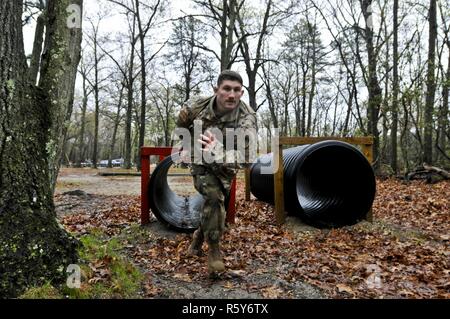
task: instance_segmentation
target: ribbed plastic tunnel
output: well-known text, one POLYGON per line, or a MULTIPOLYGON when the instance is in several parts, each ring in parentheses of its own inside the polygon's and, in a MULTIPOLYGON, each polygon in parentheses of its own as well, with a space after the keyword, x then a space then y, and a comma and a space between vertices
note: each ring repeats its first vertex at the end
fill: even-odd
MULTIPOLYGON (((374 174, 370 164, 362 153, 356 148, 349 144, 338 141, 324 141, 318 143, 291 148, 283 151, 284 175, 284 199, 286 211, 297 215, 309 224, 319 227, 337 227, 354 224, 363 219, 372 205, 375 195, 376 184, 374 174)), ((261 174, 261 166, 269 166, 272 160, 272 154, 268 154, 259 158, 251 168, 251 192, 260 200, 273 204, 274 200, 273 174, 261 174)))
MULTIPOLYGON (((199 193, 189 196, 181 196, 174 192, 170 187, 168 181, 168 175, 170 167, 177 161, 178 153, 168 157, 159 163, 152 173, 149 184, 149 203, 152 212, 159 221, 172 229, 184 232, 192 232, 200 226, 201 211, 204 201, 203 196, 199 193)), ((225 199, 225 207, 228 207, 229 197, 225 199)))
POLYGON ((191 196, 181 196, 175 193, 170 187, 168 183, 168 173, 170 168, 174 163, 173 157, 178 155, 173 155, 166 158, 159 163, 152 173, 149 184, 149 199, 151 211, 160 222, 173 229, 180 231, 190 232, 195 230, 200 224, 200 216, 201 208, 204 202, 203 197, 199 194, 191 196))

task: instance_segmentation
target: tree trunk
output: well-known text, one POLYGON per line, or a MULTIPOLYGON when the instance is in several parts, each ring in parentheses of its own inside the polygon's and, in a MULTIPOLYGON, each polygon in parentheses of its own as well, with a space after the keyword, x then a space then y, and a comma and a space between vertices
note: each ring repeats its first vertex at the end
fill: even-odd
POLYGON ((220 32, 221 44, 221 61, 220 59, 221 67, 221 71, 227 69, 229 62, 229 55, 228 57, 226 53, 227 51, 227 29, 226 24, 227 26, 228 6, 228 2, 227 0, 223 0, 222 3, 223 9, 221 19, 221 28, 220 32))
POLYGON ((133 92, 134 76, 133 71, 134 67, 135 47, 136 42, 135 35, 136 18, 134 16, 133 20, 132 31, 130 39, 131 39, 130 57, 128 73, 127 92, 128 101, 127 99, 126 119, 125 128, 125 143, 124 166, 127 170, 131 168, 131 154, 132 150, 131 131, 132 121, 133 99, 133 92))
MULTIPOLYGON (((67 118, 74 82, 70 82, 68 73, 77 66, 76 36, 81 30, 69 30, 66 26, 68 1, 48 1, 48 19, 46 42, 47 57, 45 65, 41 68, 43 77, 40 88, 36 88, 30 80, 24 53, 22 30, 22 0, 1 0, 0 6, 0 105, 0 297, 15 297, 24 291, 25 287, 64 280, 66 267, 77 260, 76 242, 57 224, 53 201, 53 186, 59 166, 59 155, 61 154, 65 131, 63 127, 67 118), (57 59, 62 59, 56 69, 55 64, 57 59)), ((81 7, 82 1, 76 1, 81 7)))
POLYGON ((251 58, 251 50, 246 35, 248 34, 242 13, 242 11, 239 11, 235 2, 231 0, 231 4, 234 4, 235 10, 230 10, 236 18, 239 24, 240 36, 240 48, 244 61, 249 82, 248 91, 249 99, 249 103, 252 109, 256 112, 258 108, 256 97, 257 92, 256 85, 256 76, 257 76, 259 67, 261 67, 264 62, 262 55, 263 42, 264 38, 268 33, 268 25, 272 7, 272 1, 268 1, 265 11, 261 28, 258 39, 257 47, 255 51, 255 58, 251 58), (253 61, 253 67, 251 66, 253 61))
POLYGON ((438 152, 437 161, 445 165, 448 161, 449 158, 447 154, 448 145, 447 141, 448 137, 448 116, 449 108, 450 74, 450 26, 446 22, 446 17, 444 8, 442 4, 443 3, 439 3, 439 9, 442 21, 442 25, 444 26, 444 40, 443 47, 446 46, 448 54, 447 68, 446 72, 441 62, 440 65, 441 71, 443 75, 442 94, 442 103, 440 106, 438 122, 438 126, 437 143, 438 152))
POLYGON ((397 156, 398 158, 397 149, 398 120, 398 99, 399 89, 398 66, 398 0, 394 0, 393 18, 394 20, 393 32, 394 37, 393 48, 393 98, 391 110, 392 114, 391 137, 391 145, 390 160, 392 171, 396 174, 398 170, 397 163, 397 156))
POLYGON ((296 69, 295 80, 295 100, 294 104, 295 114, 295 119, 296 123, 295 130, 295 135, 297 136, 301 136, 301 113, 300 88, 299 81, 300 83, 299 72, 299 66, 297 62, 295 65, 296 69))
POLYGON ((316 65, 317 61, 316 48, 316 25, 312 26, 308 23, 308 29, 312 40, 312 53, 311 51, 312 56, 311 77, 311 86, 309 94, 308 103, 308 113, 307 132, 307 136, 311 136, 312 110, 313 102, 315 94, 316 86, 316 65))
POLYGON ((98 29, 94 29, 94 37, 93 41, 94 51, 94 87, 93 85, 95 107, 94 118, 94 141, 92 157, 93 168, 97 168, 98 158, 98 145, 99 123, 100 104, 99 99, 99 64, 100 60, 98 56, 98 45, 97 41, 98 39, 97 35, 98 29))
POLYGON ((38 16, 36 24, 35 36, 33 45, 33 49, 31 58, 29 72, 30 82, 34 85, 36 84, 41 58, 42 50, 42 46, 44 38, 44 31, 46 22, 45 18, 46 14, 45 12, 38 16))
POLYGON ((81 108, 80 130, 79 137, 78 146, 77 153, 78 151, 75 167, 81 167, 81 162, 86 159, 84 159, 85 136, 86 116, 87 105, 88 99, 87 83, 86 77, 88 76, 84 73, 82 74, 83 80, 83 96, 81 108))
POLYGON ((135 12, 137 20, 139 33, 140 47, 140 52, 141 74, 141 102, 140 127, 139 134, 138 155, 138 159, 136 163, 137 170, 140 171, 141 169, 141 163, 140 159, 141 151, 141 147, 144 146, 145 137, 145 133, 146 101, 146 76, 147 78, 146 69, 145 41, 145 33, 143 29, 141 19, 139 5, 139 1, 135 0, 135 12))
POLYGON ((301 110, 302 115, 301 120, 301 136, 306 136, 306 83, 307 71, 303 70, 302 85, 301 93, 302 97, 302 112, 301 110))
POLYGON ((108 167, 112 168, 112 157, 113 155, 116 142, 117 133, 120 120, 120 113, 121 113, 123 97, 124 85, 122 84, 119 95, 119 99, 117 107, 117 110, 115 118, 114 123, 113 133, 111 141, 109 154, 108 161, 108 167))
MULTIPOLYGON (((390 104, 389 98, 390 70, 390 51, 389 42, 387 39, 386 43, 385 56, 384 69, 385 67, 384 84, 384 95, 382 104, 383 106, 380 110, 381 115, 382 119, 382 136, 380 150, 380 164, 386 164, 388 161, 387 151, 388 141, 388 133, 389 129, 388 116, 390 104)), ((389 39, 388 29, 387 24, 384 24, 384 38, 389 39)))
POLYGON ((220 25, 221 27, 220 38, 221 36, 221 61, 220 59, 221 67, 221 71, 231 68, 232 64, 232 51, 234 43, 233 42, 234 27, 236 19, 236 0, 223 0, 222 3, 223 8, 220 25))
POLYGON ((257 95, 256 88, 256 77, 257 73, 255 71, 257 70, 253 70, 253 71, 247 69, 247 73, 249 80, 248 92, 249 100, 249 105, 256 113, 257 109, 257 105, 256 96, 257 95))
POLYGON ((312 132, 311 131, 312 110, 313 102, 315 94, 316 84, 316 74, 315 67, 315 56, 313 59, 311 73, 312 78, 311 79, 311 87, 308 100, 308 112, 307 131, 307 136, 311 136, 312 132))
MULTIPOLYGON (((278 128, 278 120, 276 112, 276 108, 274 98, 272 93, 272 89, 271 84, 272 82, 270 78, 270 69, 266 70, 265 66, 263 64, 262 69, 264 76, 264 82, 266 89, 266 95, 268 102, 269 111, 270 111, 271 120, 273 127, 278 128)), ((268 127, 268 132, 270 132, 270 127, 268 127)))
POLYGON ((401 100, 404 112, 404 117, 403 122, 404 122, 400 137, 400 145, 402 153, 403 160, 405 167, 405 171, 408 172, 410 171, 410 168, 408 156, 408 148, 407 144, 409 129, 409 115, 407 106, 410 102, 411 99, 409 93, 404 93, 401 100))
MULTIPOLYGON (((59 170, 63 147, 73 107, 73 101, 75 82, 78 64, 80 59, 82 33, 80 28, 69 28, 69 14, 67 10, 69 6, 77 5, 81 8, 82 4, 82 0, 48 1, 47 16, 46 37, 42 59, 39 86, 43 91, 49 95, 51 124, 49 140, 46 146, 49 158, 50 178, 51 185, 53 191, 56 184, 56 180, 59 170)), ((80 17, 76 17, 77 22, 81 24, 80 17)))
POLYGON ((353 101, 354 95, 354 89, 353 85, 350 89, 348 82, 347 87, 349 94, 347 105, 347 111, 344 123, 344 125, 342 133, 343 136, 347 136, 349 132, 349 126, 352 110, 353 101))
POLYGON ((382 91, 379 84, 377 74, 377 58, 373 41, 373 26, 371 22, 372 20, 372 0, 361 0, 361 5, 364 17, 366 22, 365 35, 366 46, 368 54, 368 90, 369 94, 368 109, 368 133, 372 135, 374 139, 373 150, 373 157, 375 161, 373 170, 378 171, 380 162, 379 145, 380 145, 379 136, 378 124, 381 101, 382 101, 382 91))
MULTIPOLYGON (((438 144, 441 150, 441 152, 445 153, 448 146, 446 142, 447 138, 446 139, 446 134, 448 127, 448 120, 449 102, 450 80, 450 39, 446 41, 449 53, 447 65, 446 77, 442 89, 442 98, 443 96, 442 103, 439 118, 439 139, 438 144)), ((440 154, 443 161, 445 160, 445 156, 442 154, 440 154)))
POLYGON ((437 33, 436 0, 430 0, 429 14, 428 18, 429 22, 428 56, 427 66, 428 64, 427 78, 427 88, 425 109, 424 122, 424 138, 423 161, 428 164, 433 164, 432 149, 432 138, 433 120, 434 102, 436 86, 435 73, 435 53, 437 33))

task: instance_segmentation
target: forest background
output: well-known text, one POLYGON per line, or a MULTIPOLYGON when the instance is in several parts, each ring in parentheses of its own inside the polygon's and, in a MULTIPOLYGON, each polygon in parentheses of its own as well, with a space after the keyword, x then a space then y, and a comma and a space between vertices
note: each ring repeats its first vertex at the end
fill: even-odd
MULTIPOLYGON (((86 2, 84 10, 82 56, 79 66, 74 104, 64 145, 63 164, 77 167, 122 165, 126 168, 139 167, 139 150, 141 146, 171 146, 176 114, 183 103, 196 95, 210 95, 219 71, 234 68, 244 76, 246 87, 245 101, 257 111, 260 143, 270 144, 274 126, 279 128, 283 136, 374 136, 375 170, 382 174, 407 173, 424 162, 445 167, 449 166, 449 104, 448 100, 450 81, 450 4, 448 0, 434 1, 357 1, 350 0, 326 1, 233 1, 177 1, 159 0, 137 1, 112 1, 100 0, 86 2)), ((32 37, 34 24, 30 22, 28 35, 32 37)))

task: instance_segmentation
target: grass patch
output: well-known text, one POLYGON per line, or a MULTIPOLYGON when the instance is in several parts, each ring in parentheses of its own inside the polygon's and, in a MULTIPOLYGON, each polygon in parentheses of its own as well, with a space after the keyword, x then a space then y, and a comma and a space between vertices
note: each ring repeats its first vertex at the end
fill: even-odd
POLYGON ((123 247, 117 238, 109 238, 99 231, 95 231, 90 234, 82 236, 80 239, 82 246, 79 251, 80 257, 81 279, 81 284, 80 288, 69 288, 65 283, 59 287, 55 287, 48 283, 40 287, 29 288, 20 298, 47 299, 63 298, 76 299, 86 299, 141 298, 142 284, 145 276, 131 263, 126 260, 120 253, 123 247))
POLYGON ((125 229, 124 229, 120 235, 118 235, 118 237, 124 244, 139 245, 146 244, 148 243, 156 240, 155 236, 144 227, 143 227, 139 224, 133 224, 129 227, 125 229))
POLYGON ((63 299, 64 297, 62 293, 48 282, 49 283, 47 283, 40 287, 34 287, 29 289, 23 294, 18 298, 21 299, 63 299))

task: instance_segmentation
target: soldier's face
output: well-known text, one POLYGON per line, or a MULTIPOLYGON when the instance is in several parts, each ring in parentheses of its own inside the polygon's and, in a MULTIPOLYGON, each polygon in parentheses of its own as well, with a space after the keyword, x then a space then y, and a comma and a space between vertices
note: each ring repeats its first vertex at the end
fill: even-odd
POLYGON ((244 92, 241 84, 237 81, 228 80, 224 80, 220 85, 220 86, 214 89, 218 110, 223 112, 227 111, 231 111, 235 109, 239 104, 242 96, 244 92))

